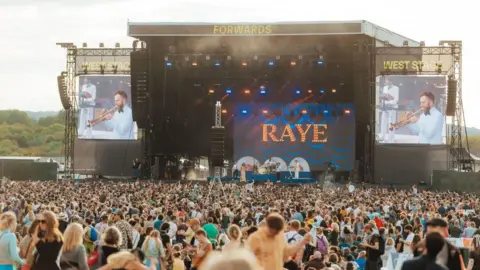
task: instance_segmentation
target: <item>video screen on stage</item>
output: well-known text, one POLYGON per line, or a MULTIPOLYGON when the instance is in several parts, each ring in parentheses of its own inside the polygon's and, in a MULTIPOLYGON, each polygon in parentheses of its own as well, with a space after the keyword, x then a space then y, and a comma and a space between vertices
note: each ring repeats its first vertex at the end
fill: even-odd
POLYGON ((131 93, 130 76, 124 76, 106 75, 104 76, 79 76, 78 103, 78 139, 85 139, 124 140, 135 140, 137 137, 137 128, 136 124, 133 120, 131 105, 131 93))
POLYGON ((389 76, 377 76, 376 118, 376 138, 378 143, 391 144, 427 144, 438 145, 446 143, 445 117, 447 82, 446 76, 434 75, 435 76, 423 75, 393 75, 389 76))
POLYGON ((306 172, 318 170, 324 170, 329 162, 333 163, 340 170, 351 170, 354 166, 355 136, 355 118, 353 104, 334 105, 330 104, 237 104, 234 119, 234 157, 237 168, 245 166, 247 171, 253 170, 254 166, 260 173, 272 164, 276 165, 275 171, 288 171, 293 168, 306 172))

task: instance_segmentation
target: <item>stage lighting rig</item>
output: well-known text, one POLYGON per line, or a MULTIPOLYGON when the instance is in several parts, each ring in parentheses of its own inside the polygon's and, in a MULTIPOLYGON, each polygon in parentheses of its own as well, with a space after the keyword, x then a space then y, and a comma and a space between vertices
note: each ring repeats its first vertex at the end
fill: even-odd
POLYGON ((441 63, 437 63, 435 64, 436 68, 437 69, 435 69, 438 74, 441 74, 442 72, 442 64, 441 63))
POLYGON ((83 42, 85 43, 82 43, 82 47, 85 48, 89 47, 88 46, 87 43, 83 42))
POLYGON ((99 47, 102 48, 104 48, 104 46, 105 48, 104 43, 99 43, 99 47))
POLYGON ((116 42, 118 43, 115 43, 115 48, 120 48, 120 43, 116 42))
POLYGON ((105 64, 101 64, 100 67, 100 71, 101 75, 104 75, 105 73, 105 66, 106 68, 105 64))
POLYGON ((112 64, 113 73, 116 74, 117 74, 118 70, 118 64, 114 64, 113 66, 112 64))
POLYGON ((88 74, 88 65, 84 64, 83 66, 82 64, 82 67, 84 74, 88 74))

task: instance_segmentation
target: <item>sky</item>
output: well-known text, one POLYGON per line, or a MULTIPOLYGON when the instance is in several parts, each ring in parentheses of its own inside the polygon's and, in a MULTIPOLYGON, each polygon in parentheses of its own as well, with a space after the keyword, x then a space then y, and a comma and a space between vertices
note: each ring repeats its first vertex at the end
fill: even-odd
POLYGON ((437 45, 439 40, 463 40, 463 100, 467 126, 480 127, 480 119, 477 108, 480 94, 475 84, 476 67, 480 60, 479 53, 474 51, 480 42, 478 31, 474 29, 477 14, 474 10, 475 1, 415 0, 392 1, 368 0, 361 1, 355 0, 324 1, 316 0, 277 1, 271 0, 218 1, 198 0, 80 0, 0 0, 0 52, 0 109, 14 109, 38 111, 58 110, 62 108, 58 92, 56 77, 60 72, 65 70, 65 51, 54 44, 58 42, 72 42, 80 46, 83 41, 93 46, 103 41, 107 47, 119 42, 125 47, 131 46, 133 40, 127 36, 127 22, 264 22, 289 21, 366 20, 418 41, 424 40, 427 45, 437 45))

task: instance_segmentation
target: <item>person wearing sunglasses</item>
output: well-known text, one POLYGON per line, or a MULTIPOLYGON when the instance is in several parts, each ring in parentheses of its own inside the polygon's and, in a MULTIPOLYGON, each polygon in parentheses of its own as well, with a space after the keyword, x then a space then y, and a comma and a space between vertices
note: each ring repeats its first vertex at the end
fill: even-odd
POLYGON ((36 248, 37 254, 31 270, 43 270, 47 269, 52 270, 61 270, 59 263, 61 250, 63 245, 63 238, 61 233, 58 228, 59 224, 55 214, 50 211, 45 211, 38 215, 39 226, 37 228, 33 236, 33 244, 36 248))

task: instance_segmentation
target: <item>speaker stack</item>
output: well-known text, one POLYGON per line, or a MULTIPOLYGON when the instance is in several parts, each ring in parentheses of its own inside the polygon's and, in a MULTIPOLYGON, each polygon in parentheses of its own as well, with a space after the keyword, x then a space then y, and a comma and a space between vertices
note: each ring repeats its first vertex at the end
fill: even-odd
POLYGON ((225 131, 224 127, 213 127, 211 131, 211 165, 214 167, 223 167, 224 163, 224 151, 225 135, 225 131))
POLYGON ((448 85, 447 94, 447 98, 446 115, 449 116, 454 116, 456 111, 457 95, 457 80, 454 78, 449 78, 448 80, 447 87, 448 85))

